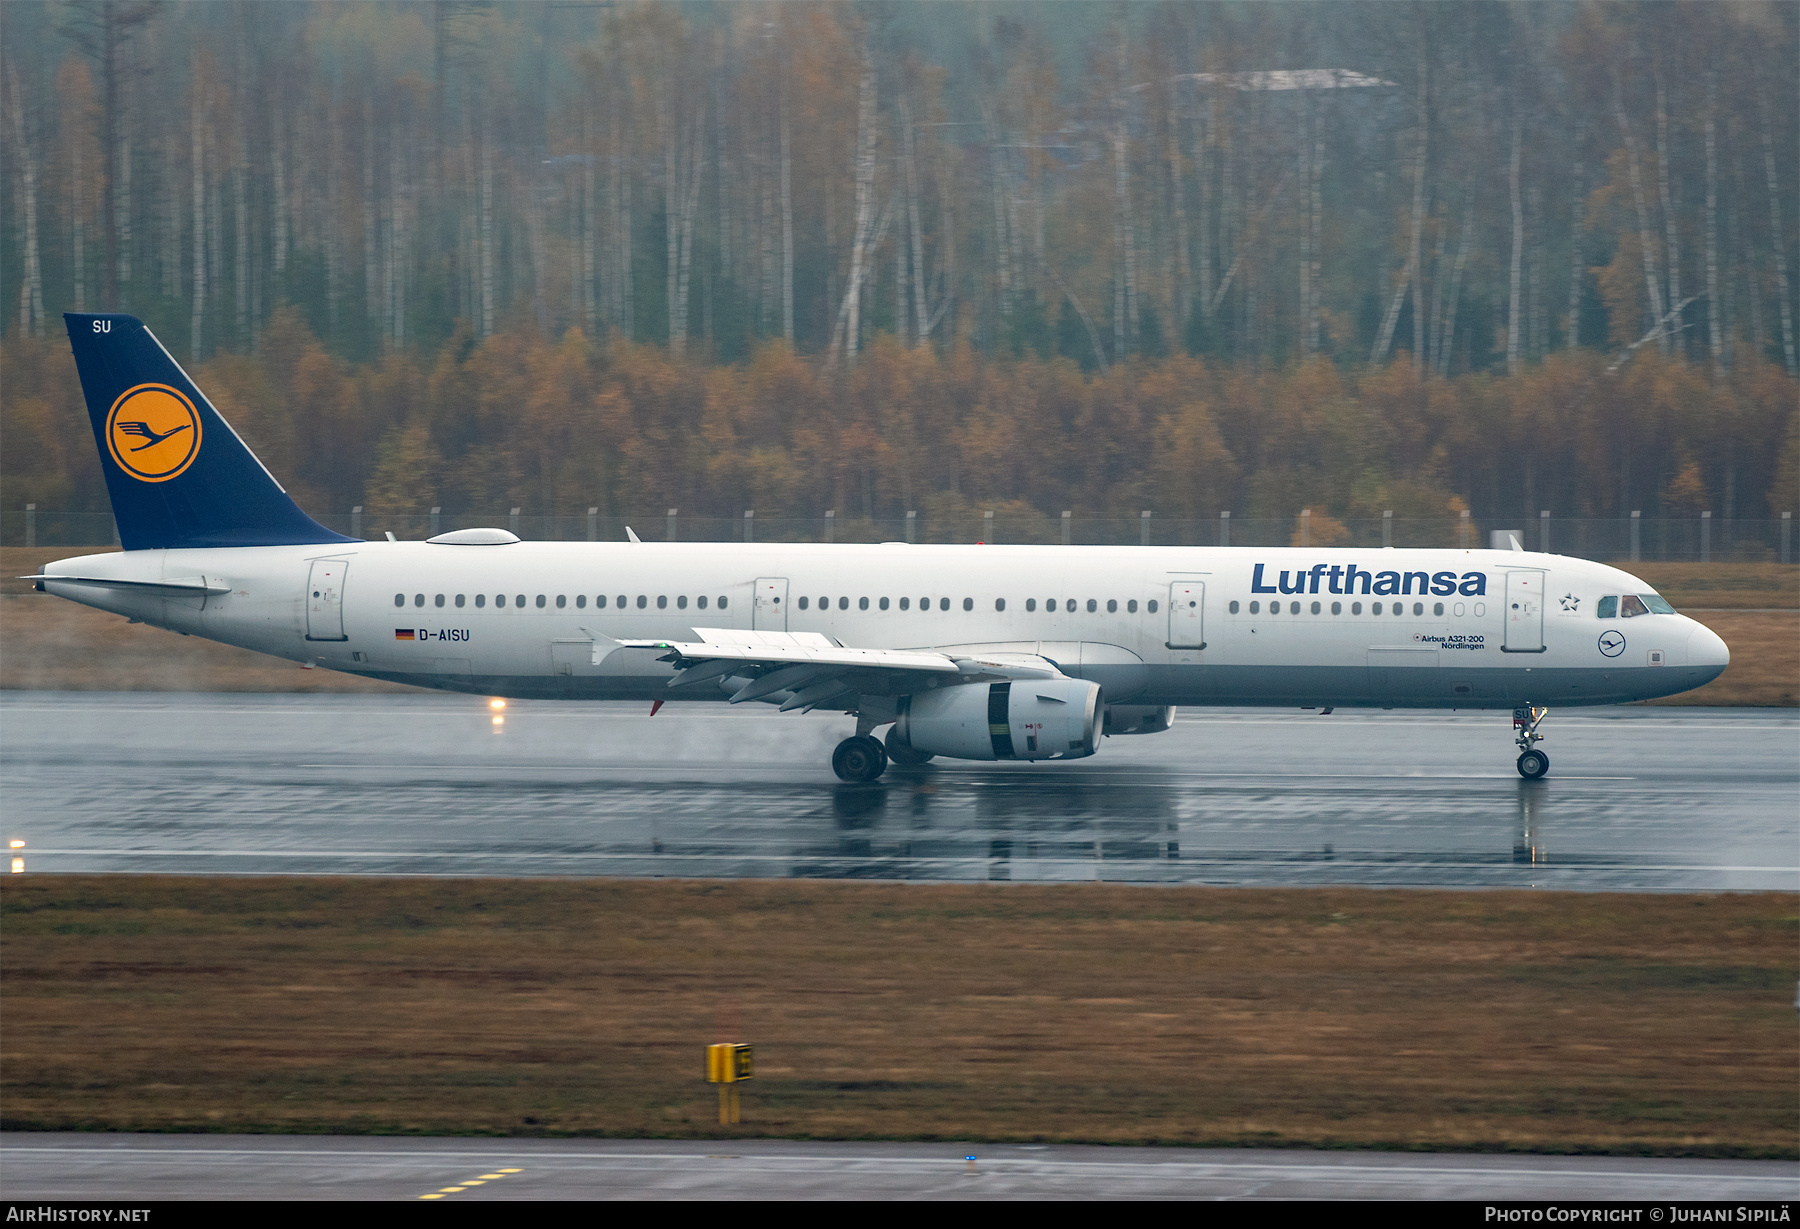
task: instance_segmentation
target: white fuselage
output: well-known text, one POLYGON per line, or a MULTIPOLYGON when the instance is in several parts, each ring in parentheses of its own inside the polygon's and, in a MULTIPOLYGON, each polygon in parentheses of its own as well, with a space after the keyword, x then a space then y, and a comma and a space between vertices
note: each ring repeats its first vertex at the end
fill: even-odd
POLYGON ((1654 592, 1624 571, 1580 559, 1518 551, 523 542, 493 546, 361 541, 346 545, 140 551, 71 558, 46 567, 44 574, 152 582, 201 579, 215 592, 176 593, 41 581, 44 591, 159 626, 334 670, 478 694, 575 699, 724 699, 731 687, 666 688, 673 669, 646 652, 600 654, 593 646, 626 639, 697 640, 702 628, 819 632, 851 647, 958 649, 1035 654, 1102 686, 1107 702, 1148 705, 1293 705, 1461 708, 1614 703, 1684 692, 1719 675, 1729 658, 1721 639, 1681 614, 1597 618, 1602 597, 1654 592))

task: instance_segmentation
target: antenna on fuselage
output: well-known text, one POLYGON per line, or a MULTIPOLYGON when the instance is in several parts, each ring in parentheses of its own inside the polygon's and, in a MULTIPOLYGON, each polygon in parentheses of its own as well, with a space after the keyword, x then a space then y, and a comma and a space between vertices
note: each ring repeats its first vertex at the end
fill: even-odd
POLYGON ((635 532, 630 526, 626 526, 626 531, 630 542, 641 544, 641 540, 635 532))

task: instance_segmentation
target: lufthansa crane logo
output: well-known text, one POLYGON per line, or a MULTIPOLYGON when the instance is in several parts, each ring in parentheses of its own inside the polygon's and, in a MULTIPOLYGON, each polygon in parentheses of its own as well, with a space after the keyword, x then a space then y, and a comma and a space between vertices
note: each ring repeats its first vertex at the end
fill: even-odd
POLYGON ((1621 633, 1615 630, 1608 630, 1599 637, 1598 646, 1601 653, 1605 656, 1611 658, 1618 657, 1624 650, 1626 646, 1626 639, 1621 633))
POLYGON ((143 482, 162 482, 176 477, 186 470, 199 452, 202 432, 202 421, 192 402, 182 392, 163 384, 141 384, 126 391, 114 402, 108 415, 106 435, 110 456, 124 472, 143 482))

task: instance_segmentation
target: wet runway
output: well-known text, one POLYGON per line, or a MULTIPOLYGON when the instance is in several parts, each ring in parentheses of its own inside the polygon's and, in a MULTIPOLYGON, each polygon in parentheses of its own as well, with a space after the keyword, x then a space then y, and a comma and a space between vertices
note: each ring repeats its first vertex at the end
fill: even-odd
POLYGON ((852 729, 848 717, 675 705, 648 719, 643 705, 512 704, 498 726, 481 700, 462 697, 41 693, 0 694, 0 820, 27 872, 93 872, 792 877, 1283 885, 1476 886, 1635 890, 1800 890, 1800 718, 1794 710, 1608 709, 1554 711, 1545 727, 1551 777, 1529 784, 1515 775, 1508 714, 1184 710, 1167 734, 1109 739, 1095 758, 1045 766, 942 761, 862 787, 839 784, 827 766, 831 746, 852 729))
POLYGON ((1048 1198, 1648 1200, 1770 1201, 1800 1197, 1800 1169, 1788 1162, 1676 1159, 994 1145, 757 1141, 400 1139, 380 1137, 78 1135, 14 1133, 0 1138, 9 1199, 169 1200, 174 1199, 427 1199, 451 1202, 535 1199, 1037 1199, 1048 1198))

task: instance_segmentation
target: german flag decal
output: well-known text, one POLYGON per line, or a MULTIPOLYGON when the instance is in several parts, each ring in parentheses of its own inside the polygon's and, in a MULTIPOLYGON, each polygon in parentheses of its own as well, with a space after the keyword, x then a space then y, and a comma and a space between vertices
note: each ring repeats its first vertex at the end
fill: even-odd
POLYGON ((416 638, 414 629, 395 629, 395 639, 399 641, 412 641, 416 638))

